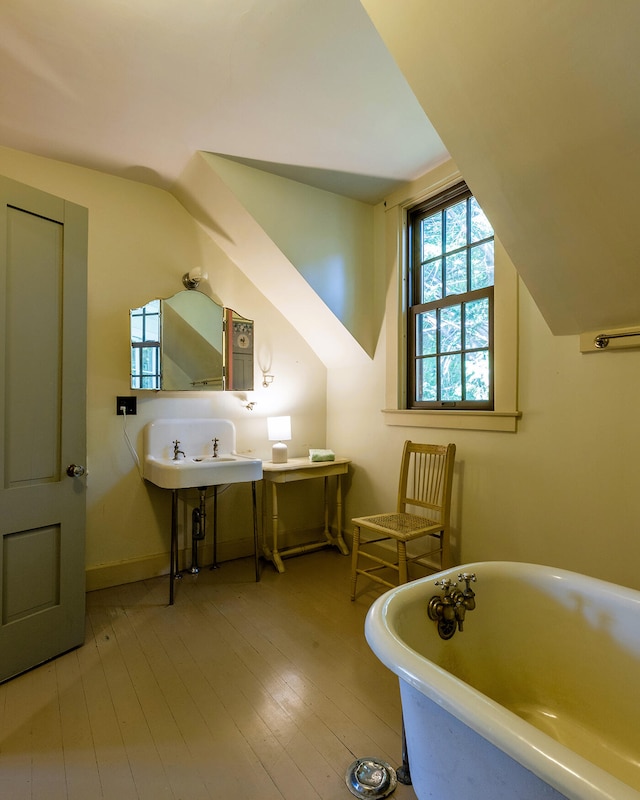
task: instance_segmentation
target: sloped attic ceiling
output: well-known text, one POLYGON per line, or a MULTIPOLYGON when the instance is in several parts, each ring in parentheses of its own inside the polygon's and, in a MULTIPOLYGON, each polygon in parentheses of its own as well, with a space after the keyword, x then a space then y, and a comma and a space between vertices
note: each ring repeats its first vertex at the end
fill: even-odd
POLYGON ((442 2, 435 0, 361 0, 429 118, 491 220, 498 235, 554 334, 567 334, 633 325, 640 323, 640 272, 638 240, 638 188, 640 184, 640 3, 636 0, 517 0, 485 0, 481 3, 442 2))
MULTIPOLYGON (((301 263, 300 250, 277 238, 264 214, 249 219, 256 204, 248 202, 244 220, 232 196, 227 207, 220 202, 229 190, 217 184, 221 197, 209 199, 213 176, 193 178, 199 153, 216 153, 263 171, 264 178, 278 177, 332 194, 333 216, 341 224, 349 215, 337 211, 357 202, 366 207, 351 215, 373 218, 372 206, 388 193, 448 159, 446 150, 358 0, 136 0, 129 2, 101 0, 1 0, 0 15, 0 145, 88 167, 175 191, 196 218, 205 224, 239 266, 304 334, 326 363, 374 352, 383 307, 356 293, 371 265, 372 239, 364 224, 343 234, 337 252, 327 252, 331 239, 314 228, 308 234, 317 259, 301 263), (246 238, 236 243, 220 234, 223 221, 246 238), (288 264, 288 294, 276 291, 288 264), (203 207, 209 203, 220 216, 210 220, 203 207), (190 191, 195 182, 203 193, 197 198, 190 191), (333 337, 320 335, 331 328, 333 337)), ((314 212, 327 221, 326 207, 317 202, 308 206, 310 228, 314 212)), ((273 207, 282 222, 294 223, 282 206, 273 207)), ((289 193, 289 209, 299 192, 289 193)))
POLYGON ((367 202, 376 202, 398 184, 413 179, 448 157, 441 139, 474 190, 552 330, 557 334, 639 324, 640 271, 635 264, 635 198, 639 167, 640 94, 637 90, 640 55, 640 2, 636 0, 485 0, 476 3, 462 0, 210 0, 116 3, 101 0, 3 0, 0 6, 0 144, 170 188, 198 151, 216 152, 367 202))
POLYGON ((1 0, 0 13, 0 145, 170 188, 198 150, 251 160, 253 166, 274 167, 280 174, 369 202, 377 202, 394 187, 444 160, 447 153, 358 0, 135 0, 126 3, 103 0, 1 0))

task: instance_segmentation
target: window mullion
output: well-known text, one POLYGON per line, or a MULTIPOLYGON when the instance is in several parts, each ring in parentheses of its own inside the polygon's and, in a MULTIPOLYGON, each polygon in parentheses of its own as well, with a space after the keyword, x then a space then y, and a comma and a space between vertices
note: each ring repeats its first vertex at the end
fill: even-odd
POLYGON ((463 301, 461 304, 461 314, 460 318, 461 330, 461 375, 462 397, 463 400, 467 398, 466 383, 466 310, 467 304, 463 301))
POLYGON ((436 367, 436 398, 439 399, 442 394, 442 373, 441 366, 442 360, 441 337, 442 333, 441 320, 442 307, 438 307, 436 311, 437 326, 436 329, 436 351, 434 356, 436 367))
MULTIPOLYGON (((441 298, 447 297, 446 274, 446 260, 447 256, 446 252, 447 230, 447 216, 444 209, 439 212, 441 217, 441 267, 440 265, 441 273, 441 283, 442 289, 441 298)), ((438 390, 438 396, 440 393, 438 390)))

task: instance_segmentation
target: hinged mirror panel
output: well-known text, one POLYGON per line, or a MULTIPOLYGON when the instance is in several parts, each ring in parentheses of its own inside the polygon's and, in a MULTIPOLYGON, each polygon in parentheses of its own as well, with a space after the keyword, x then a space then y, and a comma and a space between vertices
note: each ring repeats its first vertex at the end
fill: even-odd
POLYGON ((167 299, 156 299, 130 312, 131 362, 131 388, 172 391, 192 391, 253 390, 253 321, 221 306, 201 292, 190 290, 180 292, 167 299))

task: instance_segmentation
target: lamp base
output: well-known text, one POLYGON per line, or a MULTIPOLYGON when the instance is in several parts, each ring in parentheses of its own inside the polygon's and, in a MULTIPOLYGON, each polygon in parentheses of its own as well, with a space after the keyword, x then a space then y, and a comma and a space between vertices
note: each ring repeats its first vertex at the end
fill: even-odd
POLYGON ((288 457, 288 449, 286 444, 282 442, 278 442, 273 444, 272 449, 272 463, 287 463, 288 457))

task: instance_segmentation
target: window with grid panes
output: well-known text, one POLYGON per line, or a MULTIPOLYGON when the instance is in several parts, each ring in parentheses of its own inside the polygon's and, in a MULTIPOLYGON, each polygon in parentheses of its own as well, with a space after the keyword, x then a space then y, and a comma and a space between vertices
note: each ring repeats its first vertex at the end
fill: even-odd
POLYGON ((464 182, 412 209, 409 214, 409 240, 408 388, 408 408, 468 409, 493 410, 493 322, 494 234, 491 224, 464 182))

